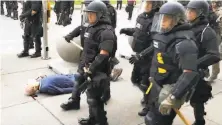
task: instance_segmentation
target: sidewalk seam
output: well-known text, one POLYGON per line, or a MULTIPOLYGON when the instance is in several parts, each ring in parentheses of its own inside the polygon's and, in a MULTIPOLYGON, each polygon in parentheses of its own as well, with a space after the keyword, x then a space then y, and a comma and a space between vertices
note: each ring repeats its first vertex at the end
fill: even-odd
POLYGON ((1 74, 3 77, 3 75, 7 75, 19 73, 31 71, 36 70, 48 68, 49 67, 42 67, 34 69, 24 70, 18 71, 6 73, 1 74))
POLYGON ((41 103, 39 102, 41 101, 39 101, 33 97, 34 100, 39 104, 47 111, 53 116, 51 117, 53 117, 62 125, 66 125, 64 123, 51 112, 41 103))

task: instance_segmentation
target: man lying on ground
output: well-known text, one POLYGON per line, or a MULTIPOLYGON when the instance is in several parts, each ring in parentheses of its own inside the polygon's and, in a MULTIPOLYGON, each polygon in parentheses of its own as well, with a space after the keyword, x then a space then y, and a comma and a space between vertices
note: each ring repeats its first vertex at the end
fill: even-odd
POLYGON ((25 94, 29 96, 33 96, 38 93, 42 93, 52 95, 67 94, 72 92, 76 77, 78 77, 78 74, 70 74, 68 75, 55 75, 45 76, 41 76, 36 79, 32 80, 29 81, 25 88, 25 94))

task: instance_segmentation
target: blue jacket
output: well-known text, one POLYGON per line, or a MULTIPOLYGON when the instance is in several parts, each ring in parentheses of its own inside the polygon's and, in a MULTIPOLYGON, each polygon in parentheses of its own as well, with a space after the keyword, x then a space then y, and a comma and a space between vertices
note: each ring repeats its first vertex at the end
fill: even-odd
POLYGON ((39 92, 42 93, 53 95, 55 95, 71 93, 73 89, 73 87, 75 83, 75 78, 79 75, 75 74, 72 74, 68 75, 56 75, 48 76, 40 80, 40 87, 39 92))

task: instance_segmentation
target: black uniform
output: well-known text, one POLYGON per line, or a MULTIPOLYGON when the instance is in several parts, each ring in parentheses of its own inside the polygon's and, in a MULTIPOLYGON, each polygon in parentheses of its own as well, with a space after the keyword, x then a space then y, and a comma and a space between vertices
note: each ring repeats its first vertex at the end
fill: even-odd
POLYGON ((4 5, 5 1, 0 1, 1 5, 1 15, 4 15, 4 5))
POLYGON ((126 8, 126 12, 128 12, 128 20, 131 20, 132 16, 135 3, 135 1, 133 0, 128 0, 127 7, 126 8))
POLYGON ((24 14, 23 12, 20 16, 20 20, 24 20, 25 22, 24 37, 23 35, 24 41, 24 49, 22 53, 18 54, 18 57, 24 57, 29 55, 28 53, 30 42, 30 34, 31 36, 31 37, 35 43, 35 52, 32 56, 31 54, 31 58, 33 58, 41 56, 41 37, 43 36, 42 19, 42 2, 40 1, 26 1, 24 4, 24 14), (34 11, 37 13, 33 15, 32 12, 32 11, 34 11))
MULTIPOLYGON (((197 83, 199 76, 197 70, 197 60, 198 50, 196 46, 195 41, 194 35, 192 31, 190 31, 190 26, 183 23, 185 19, 185 13, 182 5, 178 3, 170 3, 168 2, 161 7, 157 16, 166 15, 171 15, 174 22, 175 20, 175 25, 167 30, 163 30, 161 24, 158 28, 157 25, 161 23, 156 20, 153 21, 153 29, 155 29, 156 34, 154 34, 153 38, 154 56, 153 54, 152 64, 150 72, 152 87, 149 93, 149 101, 152 105, 145 118, 146 125, 172 125, 174 119, 176 115, 175 111, 172 109, 168 115, 162 115, 165 114, 161 110, 163 105, 168 105, 163 101, 159 102, 158 100, 160 96, 160 90, 166 88, 162 85, 174 85, 170 92, 170 95, 163 99, 169 98, 172 100, 179 100, 184 97, 187 92, 189 92, 192 87, 197 83), (190 72, 184 72, 184 70, 190 70, 190 72), (162 30, 163 31, 158 31, 158 29, 162 30)), ((158 17, 154 17, 154 19, 161 19, 158 17)))
POLYGON ((61 25, 66 26, 72 23, 71 22, 70 15, 72 10, 73 12, 73 1, 61 1, 60 4, 61 13, 59 19, 58 24, 61 25))
POLYGON ((13 17, 12 17, 14 20, 18 20, 18 2, 16 1, 12 1, 12 9, 13 17))
POLYGON ((194 125, 205 125, 204 114, 205 116, 204 107, 204 103, 206 103, 212 96, 211 92, 212 88, 208 83, 208 82, 204 80, 205 75, 204 71, 208 71, 208 66, 218 62, 220 59, 219 60, 219 55, 217 39, 215 31, 211 28, 209 22, 207 18, 207 15, 209 10, 209 6, 207 2, 203 1, 193 1, 188 3, 187 7, 192 9, 201 10, 206 10, 200 14, 195 20, 191 22, 192 26, 192 29, 190 29, 194 32, 196 39, 196 43, 199 49, 198 60, 198 68, 201 75, 201 79, 197 85, 196 90, 190 101, 191 105, 194 109, 195 122, 194 125))
POLYGON ((59 0, 55 1, 54 12, 56 13, 57 21, 56 23, 57 25, 60 17, 61 9, 61 2, 62 1, 59 0))
POLYGON ((86 12, 94 11, 97 15, 98 22, 97 23, 92 25, 92 24, 86 29, 84 37, 85 37, 84 41, 83 58, 81 64, 79 65, 80 71, 84 67, 89 67, 89 69, 88 69, 91 73, 85 71, 85 78, 87 78, 91 77, 92 81, 87 81, 89 80, 85 79, 85 82, 90 82, 88 86, 87 87, 87 102, 89 106, 89 118, 87 119, 82 119, 78 122, 82 125, 90 125, 95 124, 104 125, 108 125, 106 116, 106 112, 104 109, 104 102, 103 97, 104 93, 109 86, 108 86, 110 81, 108 77, 111 73, 109 63, 109 58, 113 57, 114 56, 116 51, 115 44, 116 39, 113 27, 112 28, 111 23, 106 15, 107 11, 106 5, 102 2, 98 1, 92 1, 88 6, 86 10, 86 12), (100 53, 101 50, 104 50, 109 53, 109 55, 101 54, 100 53))
POLYGON ((116 27, 117 21, 117 13, 115 9, 109 2, 110 1, 106 2, 108 1, 105 2, 104 0, 105 5, 106 4, 108 11, 108 15, 110 18, 111 24, 115 30, 116 27))
POLYGON ((6 3, 7 15, 5 16, 10 17, 11 17, 11 14, 13 6, 13 1, 5 1, 6 3))
POLYGON ((119 7, 120 11, 122 7, 122 0, 117 0, 117 11, 119 7))

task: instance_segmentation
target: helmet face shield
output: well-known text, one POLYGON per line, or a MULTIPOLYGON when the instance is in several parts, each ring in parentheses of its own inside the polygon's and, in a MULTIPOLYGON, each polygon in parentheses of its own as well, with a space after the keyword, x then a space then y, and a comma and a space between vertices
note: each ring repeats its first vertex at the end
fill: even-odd
POLYGON ((166 33, 170 31, 177 23, 177 21, 175 17, 171 15, 166 14, 162 14, 159 13, 155 14, 155 15, 153 19, 152 27, 151 28, 151 32, 158 33, 166 33))

